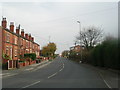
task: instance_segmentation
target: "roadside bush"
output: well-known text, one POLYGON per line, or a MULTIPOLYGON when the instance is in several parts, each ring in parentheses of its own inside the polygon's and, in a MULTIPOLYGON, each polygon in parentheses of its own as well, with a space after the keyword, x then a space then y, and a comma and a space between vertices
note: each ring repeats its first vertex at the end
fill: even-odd
POLYGON ((55 58, 59 55, 55 54, 54 53, 53 58, 55 58))
MULTIPOLYGON (((71 51, 69 57, 71 60, 78 62, 81 60, 81 53, 79 52, 71 51)), ((83 61, 83 58, 82 59, 83 61)))
POLYGON ((118 65, 118 61, 119 63, 118 58, 118 44, 117 39, 113 39, 115 38, 108 40, 107 40, 103 42, 104 47, 105 45, 104 52, 104 56, 105 54, 104 58, 105 64, 106 67, 115 68, 115 69, 119 68, 118 65))
POLYGON ((23 55, 25 56, 23 57, 27 58, 31 58, 33 60, 37 59, 36 58, 36 54, 34 53, 28 53, 23 55))
POLYGON ((12 58, 8 55, 3 53, 2 55, 3 59, 10 60, 12 60, 12 58))
POLYGON ((91 51, 89 50, 90 51, 84 50, 82 52, 82 62, 86 63, 90 63, 90 55, 91 51))
POLYGON ((49 59, 49 61, 52 61, 52 59, 49 59))
POLYGON ((19 63, 24 63, 26 61, 19 61, 19 63))
POLYGON ((93 61, 91 61, 93 65, 98 66, 104 67, 102 66, 104 66, 103 55, 103 46, 101 45, 99 45, 95 47, 92 51, 91 56, 91 60, 93 61))
MULTIPOLYGON (((97 66, 109 68, 116 69, 120 69, 120 60, 118 59, 119 57, 118 53, 120 52, 119 48, 120 46, 120 39, 118 43, 118 39, 113 37, 108 36, 103 42, 95 47, 90 49, 91 50, 83 50, 82 53, 82 62, 89 63, 95 66, 97 66)), ((80 61, 81 56, 79 51, 78 56, 76 52, 71 51, 69 57, 69 58, 74 60, 75 61, 80 61)))
POLYGON ((118 59, 118 46, 117 39, 113 38, 107 38, 101 45, 97 45, 93 50, 91 54, 91 59, 90 59, 93 65, 103 67, 111 68, 116 69, 120 69, 119 65, 120 63, 120 61, 118 59))
POLYGON ((40 63, 42 60, 43 59, 36 59, 36 63, 40 63))
POLYGON ((3 63, 2 65, 2 69, 5 70, 9 69, 8 68, 8 63, 3 63))

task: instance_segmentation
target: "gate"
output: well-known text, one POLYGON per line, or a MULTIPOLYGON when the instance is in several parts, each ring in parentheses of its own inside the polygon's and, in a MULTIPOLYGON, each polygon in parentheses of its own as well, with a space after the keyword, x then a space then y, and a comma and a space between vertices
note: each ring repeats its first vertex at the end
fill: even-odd
POLYGON ((8 69, 12 69, 17 68, 16 65, 17 67, 17 62, 16 64, 17 60, 8 60, 8 69))

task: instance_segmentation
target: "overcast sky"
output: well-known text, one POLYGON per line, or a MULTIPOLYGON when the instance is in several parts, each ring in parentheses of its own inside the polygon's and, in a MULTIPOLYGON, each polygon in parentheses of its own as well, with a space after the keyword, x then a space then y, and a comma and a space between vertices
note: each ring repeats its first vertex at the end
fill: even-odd
POLYGON ((31 33, 32 36, 35 37, 35 41, 41 45, 41 47, 42 47, 47 44, 49 40, 49 36, 50 36, 50 40, 51 42, 55 42, 57 45, 57 53, 61 53, 63 50, 67 50, 74 44, 75 38, 79 31, 79 27, 77 21, 78 19, 81 23, 81 26, 84 27, 91 26, 93 25, 98 27, 102 27, 104 30, 104 35, 106 35, 110 34, 117 37, 118 33, 118 3, 116 2, 25 2, 18 3, 16 2, 9 2, 11 3, 5 2, 0 5, 0 15, 6 17, 8 22, 8 27, 9 29, 9 24, 11 21, 15 23, 15 25, 21 24, 21 28, 25 30, 26 33, 31 33))

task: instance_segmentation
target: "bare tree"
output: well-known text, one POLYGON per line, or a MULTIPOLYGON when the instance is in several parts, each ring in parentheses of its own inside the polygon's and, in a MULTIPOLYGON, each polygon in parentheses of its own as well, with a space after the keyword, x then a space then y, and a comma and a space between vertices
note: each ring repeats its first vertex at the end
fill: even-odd
POLYGON ((77 41, 80 41, 81 45, 84 45, 87 49, 88 51, 89 49, 90 48, 91 48, 95 46, 96 45, 101 42, 103 34, 102 36, 103 29, 102 31, 102 29, 98 27, 92 26, 93 27, 83 28, 83 29, 80 33, 79 31, 79 35, 76 37, 77 41))

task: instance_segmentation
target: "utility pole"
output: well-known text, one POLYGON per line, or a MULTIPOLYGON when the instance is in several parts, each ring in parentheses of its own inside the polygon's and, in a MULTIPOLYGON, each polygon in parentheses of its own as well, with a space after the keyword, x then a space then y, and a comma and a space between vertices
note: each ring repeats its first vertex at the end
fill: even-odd
MULTIPOLYGON (((20 59, 20 34, 18 35, 18 59, 20 59)), ((20 24, 19 24, 18 29, 20 30, 20 24)), ((20 33, 20 32, 19 32, 20 33)))
MULTIPOLYGON (((19 68, 18 63, 19 65, 20 55, 20 34, 18 34, 18 54, 17 55, 18 59, 17 64, 17 68, 19 68)), ((20 32, 20 23, 18 27, 18 28, 20 32)))
MULTIPOLYGON (((81 64, 82 58, 82 48, 81 39, 80 41, 80 53, 81 57, 80 62, 81 64)), ((79 21, 76 22, 79 24, 80 34, 80 39, 81 37, 81 22, 79 21)))
POLYGON ((50 44, 50 40, 51 36, 49 36, 49 42, 50 44))
POLYGON ((76 40, 74 44, 75 44, 76 47, 77 42, 76 44, 76 40))

